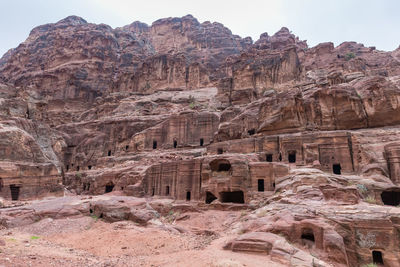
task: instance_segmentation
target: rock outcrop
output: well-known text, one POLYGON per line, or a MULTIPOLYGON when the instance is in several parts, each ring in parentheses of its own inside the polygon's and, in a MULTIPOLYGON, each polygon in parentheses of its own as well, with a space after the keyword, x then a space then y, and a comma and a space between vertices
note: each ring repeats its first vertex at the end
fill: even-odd
MULTIPOLYGON (((143 226, 162 215, 168 216, 170 210, 185 213, 211 209, 227 211, 247 209, 239 219, 232 219, 227 232, 230 238, 224 247, 227 251, 265 253, 278 262, 300 266, 358 266, 373 262, 387 266, 400 266, 399 246, 400 207, 400 48, 389 53, 353 42, 346 42, 336 47, 331 43, 323 43, 311 48, 285 27, 273 35, 264 32, 257 41, 235 35, 220 23, 198 22, 191 14, 181 18, 161 19, 150 25, 139 22, 115 29, 103 24, 93 24, 75 16, 34 28, 25 42, 7 52, 0 60, 0 202, 0 226, 9 228, 29 224, 42 219, 90 215, 108 222, 129 220, 143 226), (49 196, 57 198, 27 205, 20 203, 49 196), (84 196, 57 197, 71 194, 84 196)), ((188 214, 175 215, 173 221, 184 220, 188 214)), ((180 228, 170 228, 177 232, 185 232, 180 228)), ((197 231, 212 235, 204 229, 197 231)))

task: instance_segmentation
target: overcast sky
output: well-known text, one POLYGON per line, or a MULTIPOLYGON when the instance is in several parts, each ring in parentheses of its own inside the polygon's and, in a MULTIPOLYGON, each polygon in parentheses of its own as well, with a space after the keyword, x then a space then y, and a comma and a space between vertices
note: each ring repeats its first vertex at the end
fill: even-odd
POLYGON ((190 13, 201 22, 208 21, 222 23, 234 33, 243 37, 251 36, 255 42, 261 33, 267 32, 271 35, 284 26, 288 27, 291 31, 312 46, 322 42, 331 41, 337 46, 344 41, 356 41, 368 46, 375 46, 381 50, 393 50, 400 46, 400 0, 251 0, 114 0, 70 0, 66 1, 44 0, 0 0, 0 32, 1 36, 0 49, 0 55, 24 41, 33 27, 47 23, 52 23, 70 15, 78 15, 90 22, 107 24, 113 27, 123 26, 137 20, 150 24, 157 19, 167 17, 180 17, 190 13))

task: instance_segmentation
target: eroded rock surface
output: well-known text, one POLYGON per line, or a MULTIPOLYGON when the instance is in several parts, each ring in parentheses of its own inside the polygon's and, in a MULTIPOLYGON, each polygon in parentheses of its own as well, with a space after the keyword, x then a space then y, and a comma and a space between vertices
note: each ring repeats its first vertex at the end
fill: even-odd
MULTIPOLYGON (((373 262, 386 266, 400 266, 399 246, 400 214, 400 50, 385 52, 353 42, 346 42, 336 47, 329 42, 310 47, 286 27, 272 35, 264 32, 257 41, 235 35, 220 23, 198 22, 191 14, 181 18, 164 18, 149 25, 139 22, 115 29, 103 24, 97 25, 75 16, 34 28, 25 42, 7 52, 0 60, 0 224, 3 232, 14 229, 20 239, 38 225, 65 228, 66 236, 47 237, 49 241, 84 250, 76 254, 66 256, 56 249, 61 264, 75 267, 82 255, 87 259, 86 265, 126 264, 133 259, 138 264, 168 265, 170 260, 189 266, 196 257, 205 266, 259 266, 264 263, 298 266, 360 266, 373 262), (112 237, 99 250, 76 243, 80 236, 62 241, 69 233, 68 220, 84 223, 81 228, 73 229, 87 238, 113 225, 113 230, 130 233, 147 244, 152 234, 164 240, 183 244, 184 252, 169 244, 145 250, 124 248, 128 258, 113 258, 111 263, 99 258, 105 250, 120 256, 112 237), (85 228, 89 217, 99 223, 93 231, 85 228), (205 249, 206 254, 197 253, 198 249, 205 249)), ((0 249, 5 245, 7 253, 18 253, 9 246, 10 240, 1 238, 0 249)), ((35 251, 46 264, 52 260, 35 251)), ((28 256, 19 251, 22 260, 28 256)))

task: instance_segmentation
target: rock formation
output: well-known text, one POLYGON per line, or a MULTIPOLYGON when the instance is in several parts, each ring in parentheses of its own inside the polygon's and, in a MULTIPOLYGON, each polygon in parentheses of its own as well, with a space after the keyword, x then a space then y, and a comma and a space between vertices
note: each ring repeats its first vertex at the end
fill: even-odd
POLYGON ((161 19, 150 25, 139 22, 115 29, 103 24, 95 25, 75 16, 34 28, 25 42, 7 52, 0 60, 0 195, 4 206, 51 196, 78 195, 26 206, 0 209, 0 226, 8 228, 32 224, 37 220, 90 215, 99 217, 108 222, 130 220, 143 225, 169 214, 167 209, 196 212, 200 210, 248 210, 241 218, 230 223, 230 240, 223 247, 227 250, 268 254, 273 261, 301 266, 359 266, 373 262, 387 266, 399 266, 400 192, 400 50, 385 52, 353 42, 346 42, 336 47, 331 43, 323 43, 311 48, 285 27, 271 36, 264 32, 257 41, 235 35, 220 23, 198 22, 191 14, 181 18, 161 19), (90 198, 105 193, 117 194, 121 196, 90 198), (79 195, 90 196, 88 202, 81 201, 79 195))

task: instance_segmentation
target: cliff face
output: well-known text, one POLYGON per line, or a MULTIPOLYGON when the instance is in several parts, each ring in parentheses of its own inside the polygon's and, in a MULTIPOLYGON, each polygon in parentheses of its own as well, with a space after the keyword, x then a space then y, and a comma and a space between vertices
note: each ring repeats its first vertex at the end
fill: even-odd
POLYGON ((398 248, 399 236, 393 233, 400 230, 399 207, 388 208, 383 205, 400 205, 400 48, 391 52, 381 51, 352 42, 346 42, 336 47, 331 43, 323 43, 311 48, 284 27, 272 36, 264 32, 256 42, 235 35, 220 23, 200 22, 190 15, 180 18, 161 19, 149 25, 139 22, 115 29, 103 24, 95 25, 75 16, 34 28, 25 42, 7 52, 0 60, 0 195, 6 199, 35 199, 50 195, 62 195, 64 189, 74 194, 101 194, 114 191, 131 196, 154 196, 215 204, 214 208, 233 202, 243 204, 258 203, 260 213, 267 211, 274 216, 249 215, 240 227, 250 233, 227 244, 227 249, 259 252, 261 243, 270 248, 267 252, 273 254, 269 243, 276 239, 300 243, 307 239, 324 260, 348 266, 356 266, 370 262, 373 251, 384 252, 385 266, 400 266, 398 248), (373 230, 372 245, 359 240, 373 230), (376 225, 375 220, 385 221, 385 226, 376 225), (271 235, 257 234, 268 231, 271 235))
POLYGON ((99 25, 91 24, 78 17, 69 17, 54 24, 43 25, 32 30, 27 40, 15 49, 6 54, 1 62, 1 75, 2 81, 20 87, 36 88, 43 97, 60 100, 71 99, 78 99, 92 103, 96 97, 103 96, 116 91, 125 91, 145 93, 151 93, 158 89, 173 88, 197 88, 212 84, 212 80, 216 80, 216 71, 228 56, 239 53, 251 43, 236 36, 221 24, 205 22, 201 24, 191 15, 181 18, 160 19, 150 26, 137 22, 124 27, 115 29, 103 24, 99 25))

